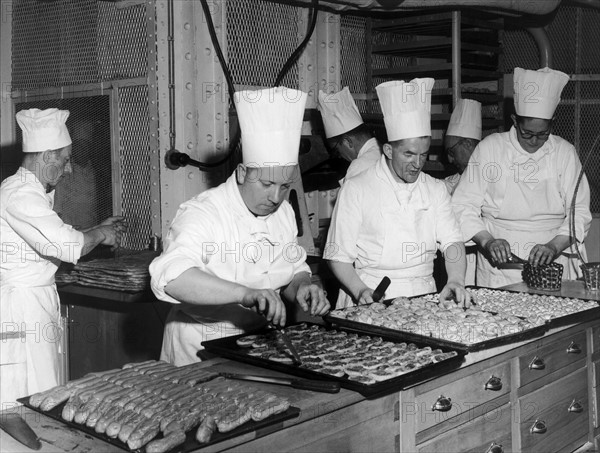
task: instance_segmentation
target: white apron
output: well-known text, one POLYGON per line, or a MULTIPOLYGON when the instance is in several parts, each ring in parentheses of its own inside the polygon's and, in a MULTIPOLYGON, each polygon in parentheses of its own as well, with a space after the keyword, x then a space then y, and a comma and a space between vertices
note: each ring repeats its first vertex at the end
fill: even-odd
MULTIPOLYGON (((412 184, 397 183, 394 179, 383 156, 377 165, 346 182, 338 199, 327 242, 336 248, 328 259, 344 262, 352 260, 358 275, 367 286, 374 289, 386 275, 392 281, 385 294, 384 298, 407 297, 437 291, 433 275, 433 263, 437 249, 462 240, 450 203, 450 198, 443 183, 424 174, 420 175, 418 181, 412 184)), ((335 308, 344 308, 353 304, 351 296, 341 290, 335 308)))
MULTIPOLYGON (((527 176, 523 178, 507 177, 504 197, 497 218, 483 214, 483 220, 487 229, 494 238, 507 240, 513 253, 523 259, 527 260, 531 249, 537 244, 544 244, 551 240, 559 233, 559 229, 564 222, 564 218, 558 216, 544 220, 520 221, 502 220, 508 218, 522 216, 532 212, 538 212, 542 202, 547 213, 554 213, 564 211, 563 202, 558 194, 560 190, 557 179, 558 169, 553 168, 557 161, 549 160, 550 166, 539 166, 534 182, 527 183, 527 176), (556 192, 557 196, 547 196, 556 192)), ((522 282, 521 269, 499 269, 493 266, 482 253, 478 251, 477 264, 477 285, 495 288, 515 283, 522 282)), ((572 248, 568 248, 557 257, 554 262, 564 265, 563 280, 574 280, 581 276, 579 266, 580 262, 572 248)), ((580 249, 585 258, 585 248, 582 243, 580 249)))
POLYGON ((159 299, 177 304, 171 310, 166 323, 161 353, 161 359, 179 366, 199 361, 198 351, 203 349, 201 342, 236 335, 265 326, 265 318, 254 311, 237 304, 217 306, 181 304, 164 292, 164 287, 183 272, 194 267, 228 281, 236 282, 251 288, 268 288, 277 290, 291 282, 296 273, 311 271, 306 262, 306 253, 297 243, 297 229, 293 211, 289 203, 284 202, 275 213, 265 217, 256 217, 249 212, 239 193, 234 174, 223 184, 201 194, 180 207, 165 241, 165 251, 150 264, 151 287, 159 299))

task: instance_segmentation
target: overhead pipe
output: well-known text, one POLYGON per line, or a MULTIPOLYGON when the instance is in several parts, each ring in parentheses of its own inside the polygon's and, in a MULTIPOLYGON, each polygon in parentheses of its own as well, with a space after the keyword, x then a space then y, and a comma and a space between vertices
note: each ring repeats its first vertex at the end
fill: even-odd
POLYGON ((534 39, 537 45, 539 51, 540 57, 540 68, 548 67, 552 68, 553 63, 552 54, 552 47, 548 35, 544 27, 529 27, 525 29, 531 34, 534 39))

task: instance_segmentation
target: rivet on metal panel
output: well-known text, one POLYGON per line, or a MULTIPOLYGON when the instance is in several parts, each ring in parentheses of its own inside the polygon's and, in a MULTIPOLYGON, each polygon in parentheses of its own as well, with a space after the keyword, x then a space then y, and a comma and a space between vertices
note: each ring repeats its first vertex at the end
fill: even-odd
POLYGON ((186 60, 190 60, 192 56, 191 53, 190 54, 189 52, 185 54, 185 58, 186 60))
POLYGON ((193 179, 195 174, 196 173, 190 172, 188 174, 188 179, 193 179))
POLYGON ((217 113, 215 116, 215 117, 217 120, 221 120, 222 119, 222 115, 221 113, 217 113))
POLYGON ((193 83, 188 82, 185 86, 187 90, 191 90, 193 85, 191 84, 193 83))
POLYGON ((222 145, 221 141, 217 141, 216 145, 216 149, 220 151, 222 149, 222 145))
POLYGON ((212 52, 212 49, 208 48, 205 48, 205 54, 206 56, 210 56, 212 52))
POLYGON ((184 25, 184 29, 187 30, 191 29, 189 28, 191 27, 189 22, 186 22, 184 25))
POLYGON ((321 42, 321 48, 325 48, 326 47, 326 43, 325 42, 321 42))
POLYGON ((332 66, 329 68, 329 72, 333 74, 334 72, 335 74, 335 68, 336 67, 332 66))
POLYGON ((189 150, 193 149, 194 146, 192 142, 188 142, 186 146, 189 150))
POLYGON ((310 64, 307 65, 307 70, 310 71, 312 71, 313 66, 310 64))
POLYGON ((206 138, 207 142, 210 142, 208 143, 212 142, 213 138, 214 137, 210 134, 207 134, 206 138))
POLYGON ((193 114, 190 112, 189 111, 186 115, 186 117, 188 120, 192 120, 193 118, 193 114))

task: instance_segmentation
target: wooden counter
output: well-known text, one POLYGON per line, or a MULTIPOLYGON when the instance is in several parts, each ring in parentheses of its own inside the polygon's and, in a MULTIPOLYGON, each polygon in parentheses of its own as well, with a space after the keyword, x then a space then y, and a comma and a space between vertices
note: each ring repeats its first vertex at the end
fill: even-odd
MULTIPOLYGON (((368 400, 356 393, 346 390, 334 395, 302 391, 276 385, 258 384, 272 392, 284 395, 302 411, 300 416, 259 432, 254 432, 207 447, 200 451, 338 451, 417 452, 485 452, 493 443, 501 445, 504 452, 531 451, 573 451, 583 446, 598 447, 600 432, 598 416, 600 373, 600 319, 590 319, 583 323, 557 328, 538 338, 468 354, 462 366, 453 372, 377 399, 368 400), (446 412, 433 411, 433 405, 441 395, 451 400, 453 406, 446 412), (531 433, 533 426, 540 433, 531 433)), ((44 451, 75 452, 116 451, 113 447, 27 409, 19 409, 44 441, 44 451)), ((220 358, 204 361, 205 366, 216 370, 275 375, 279 373, 220 358)), ((563 288, 566 297, 576 296, 600 301, 600 294, 586 293, 581 282, 569 282, 563 288)), ((8 453, 27 450, 0 431, 0 450, 8 453)))

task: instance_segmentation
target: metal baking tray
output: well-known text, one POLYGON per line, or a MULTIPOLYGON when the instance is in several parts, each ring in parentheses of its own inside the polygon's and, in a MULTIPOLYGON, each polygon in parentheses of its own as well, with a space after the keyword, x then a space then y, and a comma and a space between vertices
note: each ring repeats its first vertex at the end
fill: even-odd
MULTIPOLYGON (((558 295, 559 291, 533 290, 535 293, 525 293, 530 294, 547 296, 551 296, 562 299, 578 299, 596 303, 597 307, 567 315, 555 318, 552 318, 546 322, 549 328, 554 328, 589 321, 600 317, 600 301, 583 297, 566 297, 558 295)), ((521 291, 504 289, 481 287, 471 287, 475 289, 487 289, 511 293, 522 293, 521 291)))
MULTIPOLYGON (((225 433, 214 432, 209 442, 201 444, 195 439, 196 427, 186 433, 186 441, 182 444, 168 451, 167 453, 186 453, 199 450, 198 449, 251 432, 257 431, 263 428, 280 424, 284 421, 298 417, 301 412, 299 408, 291 406, 284 412, 276 414, 258 422, 251 420, 235 429, 225 433)), ((18 401, 27 407, 37 412, 59 421, 68 426, 95 437, 129 452, 131 451, 126 444, 122 442, 117 438, 112 438, 102 433, 97 433, 94 429, 87 426, 64 420, 61 415, 66 401, 49 411, 43 411, 30 405, 29 402, 29 397, 19 398, 18 401)), ((137 453, 144 453, 146 448, 142 447, 141 449, 133 450, 137 453)), ((161 439, 163 434, 159 434, 155 439, 161 439)))
MULTIPOLYGON (((457 368, 462 364, 467 351, 449 348, 425 338, 414 339, 408 336, 379 334, 385 341, 414 343, 419 347, 429 346, 433 349, 438 348, 444 352, 455 351, 457 355, 441 362, 429 364, 408 373, 382 381, 371 384, 365 384, 354 381, 345 376, 338 377, 324 373, 303 368, 299 366, 276 362, 247 354, 248 348, 238 346, 235 340, 250 334, 250 333, 202 342, 207 351, 228 358, 272 370, 276 370, 303 378, 321 380, 325 379, 338 381, 343 388, 355 391, 368 398, 373 398, 401 390, 416 383, 434 378, 447 373, 457 368)), ((368 334, 350 329, 328 326, 320 326, 329 330, 344 331, 364 335, 368 334)), ((257 334, 266 334, 270 331, 266 329, 251 333, 257 334)), ((301 323, 312 326, 317 324, 307 323, 301 323)))
MULTIPOLYGON (((436 337, 418 334, 404 330, 394 329, 360 322, 332 316, 329 314, 322 317, 327 323, 341 326, 373 335, 386 336, 393 338, 407 338, 414 342, 421 341, 427 341, 439 348, 453 349, 458 351, 473 352, 518 342, 542 336, 546 333, 550 326, 547 323, 522 331, 480 342, 467 344, 443 339, 436 337)), ((386 305, 390 305, 394 299, 391 299, 380 302, 386 305)), ((424 295, 409 297, 408 299, 423 297, 424 295)))

